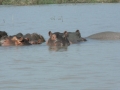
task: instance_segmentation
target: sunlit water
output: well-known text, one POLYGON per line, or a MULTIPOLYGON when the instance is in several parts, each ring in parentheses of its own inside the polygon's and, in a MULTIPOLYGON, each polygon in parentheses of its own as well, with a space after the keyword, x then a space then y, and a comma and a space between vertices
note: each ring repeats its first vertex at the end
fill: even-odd
MULTIPOLYGON (((89 41, 71 45, 69 47, 59 48, 50 48, 44 43, 40 45, 25 46, 21 46, 15 47, 16 46, 4 47, 0 46, 0 90, 119 90, 120 88, 120 41, 101 41, 87 39, 89 41)), ((48 31, 57 32, 64 32, 65 30, 73 32, 77 29, 79 29, 82 35, 82 37, 86 37, 90 35, 98 32, 107 31, 116 31, 120 32, 120 4, 106 4, 70 4, 50 5, 28 6, 0 6, 0 30, 8 32, 9 35, 13 35, 21 31, 23 34, 36 32, 44 36, 46 40, 49 38, 48 31)))

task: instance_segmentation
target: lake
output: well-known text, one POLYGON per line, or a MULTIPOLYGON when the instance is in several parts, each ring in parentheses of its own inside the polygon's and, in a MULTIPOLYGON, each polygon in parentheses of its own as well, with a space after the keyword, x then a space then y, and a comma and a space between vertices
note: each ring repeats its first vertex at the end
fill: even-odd
MULTIPOLYGON (((120 51, 119 44, 120 46, 120 41, 108 41, 92 40, 88 39, 88 41, 70 45, 70 46, 62 48, 50 48, 44 43, 39 45, 23 46, 18 46, 0 47, 0 90, 120 90, 120 51)), ((82 37, 86 37, 95 33, 106 31, 120 32, 120 3, 102 3, 98 4, 98 3, 94 4, 94 3, 88 4, 57 4, 43 5, 21 6, 8 6, 0 5, 0 31, 6 31, 9 35, 13 35, 22 32, 23 34, 30 33, 38 33, 44 36, 46 40, 49 38, 48 33, 49 31, 56 32, 62 32, 67 31, 74 32, 78 29, 80 30, 82 37)))

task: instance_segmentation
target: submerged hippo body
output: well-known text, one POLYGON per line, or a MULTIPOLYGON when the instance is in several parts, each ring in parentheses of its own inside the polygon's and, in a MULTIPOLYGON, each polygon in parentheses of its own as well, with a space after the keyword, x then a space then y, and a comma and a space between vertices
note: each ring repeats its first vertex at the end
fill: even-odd
POLYGON ((91 35, 87 37, 87 38, 99 40, 120 40, 120 32, 116 32, 106 31, 107 32, 102 32, 91 35))

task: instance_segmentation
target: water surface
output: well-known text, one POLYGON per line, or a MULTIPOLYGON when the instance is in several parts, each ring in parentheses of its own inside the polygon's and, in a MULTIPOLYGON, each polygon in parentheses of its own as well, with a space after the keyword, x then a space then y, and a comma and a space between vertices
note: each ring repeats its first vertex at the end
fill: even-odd
MULTIPOLYGON (((120 54, 119 56, 120 49, 119 47, 120 41, 100 41, 87 39, 89 41, 71 45, 69 47, 59 48, 50 48, 44 43, 40 45, 24 46, 20 46, 16 47, 12 46, 8 47, 0 47, 0 90, 59 90, 120 90, 120 54)), ((59 31, 64 32, 65 30, 73 32, 77 29, 79 29, 82 35, 82 37, 86 37, 92 34, 104 31, 113 31, 120 32, 120 4, 106 4, 102 4, 59 4, 61 5, 56 4, 48 5, 26 6, 0 6, 0 30, 8 32, 9 35, 13 35, 19 33, 17 32, 22 32, 23 34, 30 33, 38 33, 44 36, 46 40, 49 38, 48 33, 50 31, 55 32, 59 31)))

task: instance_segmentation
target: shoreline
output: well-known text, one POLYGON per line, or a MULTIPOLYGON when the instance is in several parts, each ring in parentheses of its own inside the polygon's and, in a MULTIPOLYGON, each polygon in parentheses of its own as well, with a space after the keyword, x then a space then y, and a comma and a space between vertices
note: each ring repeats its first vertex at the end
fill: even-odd
POLYGON ((14 0, 0 0, 0 5, 36 5, 49 4, 59 4, 72 3, 74 4, 75 2, 75 4, 80 3, 120 3, 120 0, 18 0, 20 1, 14 0))

